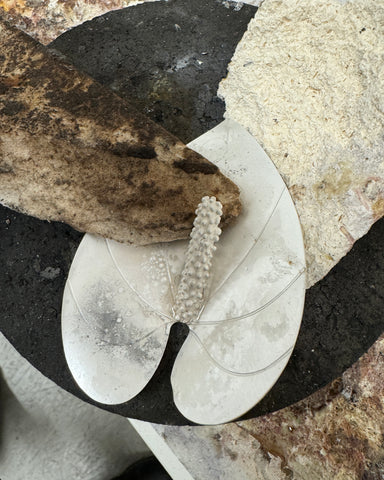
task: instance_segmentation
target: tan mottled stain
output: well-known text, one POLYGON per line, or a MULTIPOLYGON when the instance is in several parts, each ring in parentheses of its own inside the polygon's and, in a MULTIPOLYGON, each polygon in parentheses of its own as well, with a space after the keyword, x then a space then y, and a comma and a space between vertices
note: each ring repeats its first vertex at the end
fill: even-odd
POLYGON ((380 197, 373 203, 372 208, 372 210, 375 218, 377 219, 381 218, 384 214, 384 197, 380 197))
POLYGON ((346 192, 351 189, 353 182, 353 173, 350 167, 340 162, 336 167, 330 169, 325 173, 320 182, 316 183, 313 187, 319 202, 325 202, 329 199, 345 195, 346 192))
POLYGON ((16 12, 24 14, 28 14, 31 12, 31 8, 27 7, 27 2, 24 0, 8 0, 3 1, 0 1, 0 8, 4 9, 5 12, 10 12, 8 11, 12 10, 16 12))
POLYGON ((70 65, 31 38, 0 20, 0 50, 2 57, 0 64, 0 203, 38 218, 65 222, 79 230, 124 242, 142 244, 186 238, 191 230, 196 206, 205 195, 216 196, 223 205, 222 226, 226 224, 240 212, 239 190, 218 168, 203 157, 185 146, 182 142, 133 108, 116 95, 70 65))

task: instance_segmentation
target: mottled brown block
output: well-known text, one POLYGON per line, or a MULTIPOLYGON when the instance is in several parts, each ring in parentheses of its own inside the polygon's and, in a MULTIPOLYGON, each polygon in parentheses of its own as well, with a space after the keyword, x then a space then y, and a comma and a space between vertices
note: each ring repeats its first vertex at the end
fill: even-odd
POLYGON ((134 109, 130 104, 73 67, 60 57, 17 29, 0 19, 0 203, 19 211, 47 220, 62 221, 81 231, 93 233, 124 242, 142 244, 186 238, 192 226, 194 211, 201 198, 206 195, 216 196, 223 204, 223 226, 239 214, 241 208, 238 188, 210 162, 187 147, 175 137, 134 109))

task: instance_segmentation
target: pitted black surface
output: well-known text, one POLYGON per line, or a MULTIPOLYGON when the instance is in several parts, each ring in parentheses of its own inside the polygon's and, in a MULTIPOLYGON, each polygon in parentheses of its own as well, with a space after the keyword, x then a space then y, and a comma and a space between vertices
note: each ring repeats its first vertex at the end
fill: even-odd
POLYGON ((127 99, 153 120, 159 123, 186 143, 215 126, 224 114, 224 103, 217 96, 217 88, 221 79, 226 76, 227 66, 231 59, 237 45, 256 11, 255 7, 244 5, 240 8, 235 2, 224 2, 220 0, 172 0, 144 4, 107 14, 67 32, 54 41, 50 46, 62 52, 79 68, 127 99))
MULTIPOLYGON (((166 2, 148 3, 105 15, 68 32, 54 42, 52 46, 68 56, 71 61, 122 96, 126 96, 142 110, 187 142, 213 127, 222 120, 225 105, 216 95, 218 83, 225 74, 228 63, 255 9, 245 5, 237 12, 232 4, 228 8, 218 0, 170 0, 166 2)), ((296 347, 285 371, 271 391, 245 418, 256 416, 287 406, 308 395, 338 376, 364 353, 383 331, 384 290, 383 219, 376 223, 368 234, 356 243, 352 250, 326 277, 307 292, 303 321, 296 347)), ((60 317, 62 295, 69 268, 82 235, 64 224, 43 222, 0 206, 0 329, 20 353, 45 375, 76 396, 96 405, 76 385, 65 362, 61 338, 60 317)), ((165 355, 153 379, 136 398, 124 405, 99 407, 130 417, 167 424, 189 424, 174 407, 169 377, 174 359, 186 336, 186 327, 178 324, 173 327, 165 355)))

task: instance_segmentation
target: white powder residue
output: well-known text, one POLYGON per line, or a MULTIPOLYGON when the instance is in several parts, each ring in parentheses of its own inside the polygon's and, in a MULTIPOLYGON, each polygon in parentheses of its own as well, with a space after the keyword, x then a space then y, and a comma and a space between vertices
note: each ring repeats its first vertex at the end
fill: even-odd
POLYGON ((265 0, 240 43, 230 65, 228 77, 220 85, 219 93, 226 100, 227 116, 239 122, 250 131, 264 148, 281 173, 294 199, 304 231, 308 268, 308 281, 310 285, 323 277, 384 212, 384 3, 371 0, 357 0, 345 2, 334 0, 265 0))

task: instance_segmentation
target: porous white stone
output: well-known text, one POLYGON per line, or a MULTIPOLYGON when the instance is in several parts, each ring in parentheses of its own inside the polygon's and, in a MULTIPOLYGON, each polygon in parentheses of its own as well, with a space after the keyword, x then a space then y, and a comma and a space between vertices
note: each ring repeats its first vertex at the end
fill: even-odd
POLYGON ((317 0, 299 1, 265 0, 256 15, 239 45, 229 67, 228 77, 220 84, 219 93, 226 101, 226 116, 237 121, 249 130, 272 159, 290 190, 300 217, 305 240, 309 286, 323 277, 384 212, 384 102, 384 3, 367 0, 359 0, 343 2, 335 0, 317 0))

